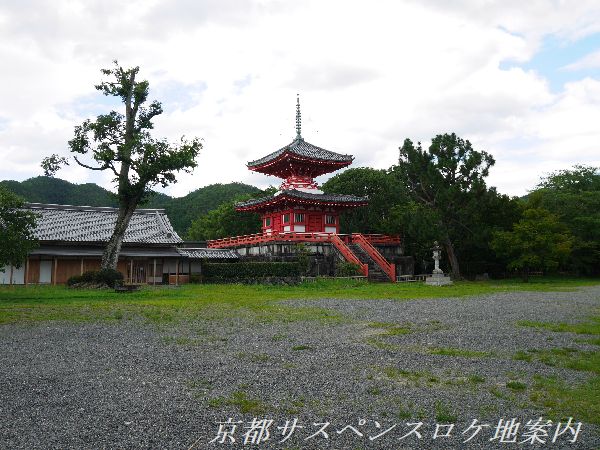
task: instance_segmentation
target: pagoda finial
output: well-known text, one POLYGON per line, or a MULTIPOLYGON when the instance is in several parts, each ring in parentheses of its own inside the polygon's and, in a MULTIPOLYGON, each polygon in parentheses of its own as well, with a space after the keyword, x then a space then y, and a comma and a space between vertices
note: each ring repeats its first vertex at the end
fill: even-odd
POLYGON ((299 94, 297 94, 296 116, 296 130, 297 134, 296 135, 296 139, 300 140, 302 139, 301 132, 301 114, 300 107, 299 94))

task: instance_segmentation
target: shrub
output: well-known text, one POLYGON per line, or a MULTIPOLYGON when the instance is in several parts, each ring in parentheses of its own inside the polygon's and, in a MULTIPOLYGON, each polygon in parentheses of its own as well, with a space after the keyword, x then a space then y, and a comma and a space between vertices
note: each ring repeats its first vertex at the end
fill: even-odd
POLYGON ((122 273, 116 270, 112 269, 102 269, 96 273, 96 282, 105 284, 111 287, 115 287, 122 284, 124 278, 122 273))
POLYGON ((75 286, 83 283, 101 285, 106 285, 110 287, 115 287, 123 283, 123 276, 119 271, 112 269, 103 269, 99 271, 91 271, 85 272, 81 275, 72 276, 67 281, 67 286, 75 286))
POLYGON ((359 264, 344 261, 336 263, 336 276, 343 277, 362 275, 359 264))
POLYGON ((70 286, 76 285, 82 283, 88 283, 93 281, 93 276, 94 272, 84 272, 83 274, 70 277, 67 281, 67 285, 70 286))
POLYGON ((309 272, 310 266, 310 261, 309 252, 307 247, 305 243, 300 243, 295 246, 295 252, 300 271, 303 275, 309 272))
POLYGON ((198 274, 191 274, 189 278, 189 282, 193 284, 197 284, 202 283, 203 279, 202 275, 198 274))

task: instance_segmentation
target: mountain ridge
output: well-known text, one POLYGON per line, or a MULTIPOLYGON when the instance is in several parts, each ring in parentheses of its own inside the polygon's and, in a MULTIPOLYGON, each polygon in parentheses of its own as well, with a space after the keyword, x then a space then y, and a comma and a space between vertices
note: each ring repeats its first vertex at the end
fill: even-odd
MULTIPOLYGON (((181 197, 174 197, 154 191, 146 202, 139 206, 145 208, 163 208, 176 231, 184 237, 192 221, 225 203, 243 195, 254 195, 262 192, 259 188, 242 183, 235 182, 223 184, 219 183, 200 188, 181 197)), ((0 181, 0 186, 5 188, 24 198, 26 202, 41 203, 66 204, 76 206, 118 206, 116 194, 94 183, 77 184, 57 178, 41 176, 37 176, 23 181, 5 180, 0 181)))

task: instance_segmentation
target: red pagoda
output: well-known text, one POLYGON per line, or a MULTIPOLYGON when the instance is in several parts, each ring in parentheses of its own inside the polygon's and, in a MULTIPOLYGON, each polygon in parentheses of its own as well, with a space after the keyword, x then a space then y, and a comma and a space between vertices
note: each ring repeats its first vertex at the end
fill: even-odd
POLYGON ((255 256, 266 255, 270 257, 291 252, 290 243, 306 243, 318 254, 331 254, 336 252, 343 259, 359 266, 362 273, 371 280, 396 281, 397 274, 395 264, 386 258, 397 260, 402 254, 399 236, 367 235, 356 233, 349 235, 340 235, 340 211, 368 205, 368 198, 353 195, 329 194, 320 191, 314 178, 348 166, 353 162, 354 156, 332 152, 308 143, 301 137, 301 115, 298 97, 296 108, 296 137, 290 144, 262 158, 246 163, 250 170, 284 179, 279 190, 273 195, 241 202, 236 205, 237 211, 252 211, 262 215, 262 233, 211 240, 207 243, 210 248, 234 248, 241 256, 255 256))
POLYGON ((301 135, 301 115, 298 97, 296 108, 296 137, 292 143, 262 158, 248 163, 247 166, 250 170, 278 177, 284 180, 278 192, 274 195, 236 204, 237 211, 251 211, 260 213, 262 217, 263 233, 284 232, 308 232, 339 233, 339 215, 342 210, 368 205, 368 198, 351 195, 326 194, 319 190, 314 178, 350 165, 354 158, 350 155, 339 154, 313 145, 304 140, 301 135))

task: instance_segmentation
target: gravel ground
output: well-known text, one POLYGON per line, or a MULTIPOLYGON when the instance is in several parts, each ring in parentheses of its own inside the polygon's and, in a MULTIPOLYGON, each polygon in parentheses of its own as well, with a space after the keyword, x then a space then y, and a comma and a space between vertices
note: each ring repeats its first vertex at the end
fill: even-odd
MULTIPOLYGON (((340 319, 329 321, 254 323, 242 318, 211 322, 148 324, 133 320, 114 323, 66 323, 50 322, 0 326, 0 449, 38 448, 75 449, 120 448, 198 449, 239 447, 270 448, 392 449, 405 448, 505 448, 518 445, 488 441, 500 419, 516 418, 521 424, 518 439, 525 439, 525 423, 544 414, 527 400, 536 375, 560 377, 572 384, 587 380, 588 373, 547 366, 542 363, 512 360, 516 350, 568 347, 594 351, 594 347, 575 340, 582 336, 516 326, 518 320, 573 322, 584 320, 600 308, 600 286, 567 293, 511 293, 463 298, 409 300, 319 300, 283 302, 287 306, 323 307, 340 314, 340 319), (242 442, 253 418, 272 420, 269 439, 256 444, 242 442), (218 435, 218 424, 229 419, 239 423, 233 435, 236 443, 209 442, 218 435), (431 348, 455 348, 489 353, 484 356, 447 356, 428 353, 431 348), (462 443, 472 433, 461 434, 474 420, 491 424, 469 442, 462 443), (437 424, 455 423, 449 437, 432 438, 437 424), (298 427, 288 440, 281 443, 284 422, 296 419, 298 427), (382 335, 389 330, 384 322, 407 327, 407 334, 382 335), (525 392, 513 392, 505 386, 511 380, 526 384, 525 392), (414 435, 399 439, 420 421, 420 440, 414 435), (328 422, 325 432, 309 438, 328 422), (393 426, 387 434, 371 439, 393 426)), ((599 449, 599 428, 584 423, 576 443, 569 443, 567 434, 541 447, 599 449)))

